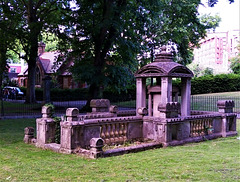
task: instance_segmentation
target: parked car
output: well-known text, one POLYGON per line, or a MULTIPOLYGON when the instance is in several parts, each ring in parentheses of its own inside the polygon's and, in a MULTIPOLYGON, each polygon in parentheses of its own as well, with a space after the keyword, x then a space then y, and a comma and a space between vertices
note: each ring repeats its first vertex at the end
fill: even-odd
POLYGON ((19 89, 21 88, 17 87, 5 86, 3 89, 3 95, 5 99, 23 99, 24 95, 24 93, 19 89))

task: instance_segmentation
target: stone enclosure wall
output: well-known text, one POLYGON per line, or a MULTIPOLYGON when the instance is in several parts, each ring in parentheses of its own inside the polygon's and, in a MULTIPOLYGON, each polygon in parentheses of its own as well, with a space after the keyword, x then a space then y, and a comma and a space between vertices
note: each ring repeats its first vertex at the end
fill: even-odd
POLYGON ((196 112, 192 111, 190 116, 179 117, 180 104, 175 102, 169 102, 165 104, 160 104, 158 108, 160 117, 147 116, 148 112, 146 108, 137 108, 137 114, 127 111, 126 113, 118 111, 117 106, 110 106, 109 100, 102 99, 91 101, 92 112, 85 115, 79 115, 78 108, 68 108, 66 111, 66 116, 61 119, 61 132, 60 134, 61 140, 60 144, 54 143, 56 124, 51 116, 51 107, 42 106, 42 118, 36 119, 37 129, 37 139, 33 138, 34 129, 30 127, 26 128, 24 140, 27 143, 36 143, 36 147, 49 148, 57 152, 68 153, 78 153, 91 158, 95 158, 114 155, 117 153, 123 153, 162 146, 175 145, 179 145, 190 142, 195 142, 222 137, 233 136, 237 134, 236 129, 236 114, 232 113, 232 109, 234 106, 234 101, 218 101, 219 112, 196 112), (142 143, 138 146, 110 151, 102 151, 103 145, 112 145, 121 144, 132 140, 141 142, 148 141, 147 143, 142 143), (126 116, 127 114, 131 115, 135 114, 135 116, 126 116))

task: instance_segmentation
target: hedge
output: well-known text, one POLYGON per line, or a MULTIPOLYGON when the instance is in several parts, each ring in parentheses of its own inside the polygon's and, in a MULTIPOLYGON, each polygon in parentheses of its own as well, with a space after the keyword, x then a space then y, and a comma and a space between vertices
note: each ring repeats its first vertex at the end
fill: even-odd
MULTIPOLYGON (((213 93, 221 92, 240 91, 240 75, 238 74, 220 74, 215 76, 211 75, 204 76, 198 77, 194 77, 191 82, 191 91, 192 95, 196 94, 213 93)), ((87 88, 75 89, 58 89, 54 88, 56 89, 51 89, 51 99, 52 101, 59 100, 57 101, 72 100, 86 100, 88 95, 88 90, 87 88)), ((136 99, 136 87, 134 83, 133 86, 130 88, 125 92, 119 93, 115 93, 108 90, 104 91, 103 94, 103 98, 108 99, 112 102, 129 100, 133 100, 136 99)), ((42 100, 43 96, 43 89, 40 88, 36 88, 36 96, 37 100, 42 100)), ((181 88, 180 86, 181 82, 180 79, 176 79, 178 80, 173 80, 173 85, 178 87, 181 88)), ((26 96, 26 88, 21 88, 21 89, 25 94, 26 96)))
POLYGON ((240 91, 240 75, 236 74, 219 74, 219 75, 212 76, 214 75, 210 75, 199 77, 193 78, 191 84, 191 93, 194 94, 214 93, 222 92, 239 91, 240 91))

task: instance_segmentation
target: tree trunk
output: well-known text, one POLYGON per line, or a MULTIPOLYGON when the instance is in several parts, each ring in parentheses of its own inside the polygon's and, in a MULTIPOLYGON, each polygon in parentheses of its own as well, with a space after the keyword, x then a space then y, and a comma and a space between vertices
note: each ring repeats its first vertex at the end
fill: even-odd
POLYGON ((28 64, 28 77, 27 84, 26 97, 26 101, 24 102, 29 103, 36 103, 35 88, 35 74, 36 66, 36 62, 32 62, 31 64, 28 64))
POLYGON ((35 89, 35 85, 36 69, 36 62, 38 55, 38 36, 40 31, 37 30, 39 29, 33 28, 31 34, 29 42, 31 48, 30 49, 30 53, 28 63, 28 77, 27 86, 26 101, 24 102, 29 103, 36 103, 35 89))

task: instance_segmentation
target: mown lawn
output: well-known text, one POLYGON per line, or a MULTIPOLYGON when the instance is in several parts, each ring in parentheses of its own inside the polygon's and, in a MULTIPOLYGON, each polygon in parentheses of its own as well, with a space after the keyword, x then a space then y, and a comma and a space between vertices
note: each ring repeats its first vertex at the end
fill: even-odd
MULTIPOLYGON (((240 141, 237 137, 223 138, 215 140, 181 146, 164 148, 129 154, 115 157, 93 160, 87 159, 74 155, 59 154, 48 150, 43 150, 27 144, 23 144, 24 129, 27 125, 35 127, 35 119, 17 119, 15 120, 0 120, 0 181, 78 181, 167 181, 230 181, 240 181, 240 141)), ((240 120, 238 120, 238 132, 240 132, 240 120)))

